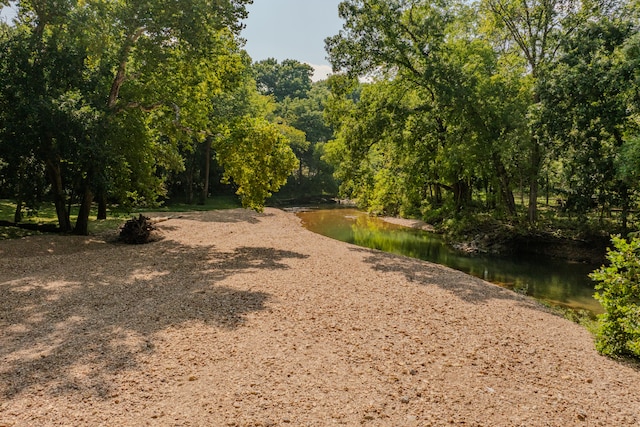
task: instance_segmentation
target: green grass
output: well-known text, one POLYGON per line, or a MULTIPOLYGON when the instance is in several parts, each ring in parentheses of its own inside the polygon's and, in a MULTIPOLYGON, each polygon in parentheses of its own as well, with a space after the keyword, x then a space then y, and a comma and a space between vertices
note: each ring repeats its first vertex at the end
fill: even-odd
MULTIPOLYGON (((0 226, 0 240, 9 239, 15 239, 33 235, 43 234, 41 232, 13 227, 6 227, 0 226)), ((32 213, 29 216, 25 215, 22 221, 37 224, 56 223, 55 211, 53 208, 51 212, 43 211, 45 212, 32 213), (54 216, 50 216, 52 212, 54 216)), ((13 222, 16 206, 16 204, 8 200, 1 199, 0 202, 0 220, 13 222)))
MULTIPOLYGON (((179 212, 202 211, 230 209, 242 207, 236 196, 221 196, 209 199, 204 205, 181 203, 169 203, 159 208, 141 208, 129 210, 123 210, 116 207, 108 210, 106 220, 95 220, 97 212, 94 208, 91 213, 88 229, 89 233, 95 235, 117 230, 126 220, 140 213, 151 212, 179 212)), ((50 203, 43 203, 40 209, 36 212, 26 212, 21 223, 46 224, 57 224, 57 217, 54 205, 50 203)), ((39 235, 44 233, 13 227, 0 227, 0 240, 20 238, 33 235, 39 235)), ((0 199, 0 220, 13 222, 16 204, 9 200, 0 199)), ((73 225, 76 221, 79 206, 72 206, 70 218, 73 225)))
MULTIPOLYGON (((45 224, 56 224, 57 222, 55 208, 53 204, 44 203, 38 211, 29 211, 25 212, 23 208, 23 216, 22 223, 45 224)), ((0 200, 0 220, 10 221, 13 222, 16 204, 11 201, 3 199, 4 200, 0 200)))
POLYGON ((141 213, 153 211, 154 212, 179 212, 202 211, 232 209, 241 207, 241 204, 236 196, 219 196, 208 199, 204 205, 200 204, 190 204, 177 201, 169 201, 161 207, 157 208, 137 209, 130 213, 141 213))

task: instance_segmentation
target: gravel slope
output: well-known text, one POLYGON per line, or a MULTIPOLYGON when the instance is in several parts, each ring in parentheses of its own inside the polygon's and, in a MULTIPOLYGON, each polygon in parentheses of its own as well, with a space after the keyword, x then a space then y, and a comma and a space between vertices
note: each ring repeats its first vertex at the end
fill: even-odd
POLYGON ((591 337, 583 328, 551 314, 531 300, 456 271, 430 263, 351 246, 306 231, 293 214, 269 208, 262 214, 242 210, 190 213, 158 224, 165 239, 138 247, 109 243, 99 238, 43 236, 0 242, 0 426, 141 426, 359 426, 640 426, 640 370, 596 354, 591 337))

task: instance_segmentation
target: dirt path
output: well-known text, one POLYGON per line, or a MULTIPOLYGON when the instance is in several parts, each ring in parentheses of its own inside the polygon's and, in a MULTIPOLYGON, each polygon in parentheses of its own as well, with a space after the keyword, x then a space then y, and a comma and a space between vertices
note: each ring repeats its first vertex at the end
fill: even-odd
POLYGON ((640 370, 598 356, 587 330, 549 313, 532 301, 498 287, 441 266, 340 243, 304 230, 295 215, 270 208, 263 215, 241 210, 186 214, 159 224, 165 239, 139 247, 112 244, 97 238, 43 236, 0 242, 0 426, 325 426, 336 425, 359 426, 640 426, 640 370))

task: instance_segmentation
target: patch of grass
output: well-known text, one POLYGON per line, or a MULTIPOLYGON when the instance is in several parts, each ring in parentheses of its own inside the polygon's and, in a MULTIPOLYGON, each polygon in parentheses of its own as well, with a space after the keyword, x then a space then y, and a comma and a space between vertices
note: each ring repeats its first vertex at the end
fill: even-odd
MULTIPOLYGON (((89 234, 101 234, 115 231, 128 219, 136 214, 150 211, 159 212, 178 212, 201 211, 232 209, 242 207, 236 196, 219 196, 207 200, 204 205, 175 202, 170 202, 158 209, 140 208, 129 210, 123 210, 116 207, 108 210, 106 220, 95 220, 97 213, 95 206, 90 215, 90 219, 88 228, 89 234)), ((38 211, 26 212, 21 223, 48 224, 57 224, 57 216, 54 205, 50 203, 43 203, 38 211)), ((20 238, 26 236, 42 234, 41 232, 26 230, 14 227, 0 227, 0 240, 20 238)), ((0 199, 0 220, 13 222, 16 204, 9 200, 0 199)), ((72 204, 70 218, 72 224, 76 222, 79 206, 72 204)))
POLYGON ((93 220, 89 221, 88 227, 88 231, 90 235, 102 234, 117 230, 125 221, 125 219, 120 217, 109 217, 105 220, 93 220))
MULTIPOLYGON (((6 227, 0 226, 0 240, 24 238, 23 237, 42 234, 40 231, 28 230, 14 227, 6 227)), ((16 204, 9 200, 0 199, 0 220, 13 222, 16 206, 16 204)), ((55 210, 53 210, 54 215, 52 218, 44 217, 40 217, 40 215, 25 216, 23 222, 40 223, 55 223, 55 210)))
POLYGON ((0 220, 13 221, 16 205, 8 200, 0 199, 0 220))
MULTIPOLYGON (((31 210, 23 211, 22 223, 45 224, 57 224, 57 218, 54 204, 48 203, 43 203, 37 211, 31 210)), ((10 200, 2 199, 0 202, 0 220, 3 220, 13 222, 16 206, 16 204, 10 200)))
MULTIPOLYGON (((217 196, 219 197, 208 198, 205 204, 192 204, 182 203, 178 201, 173 201, 169 200, 163 207, 151 209, 155 212, 178 212, 203 211, 233 209, 243 207, 236 196, 217 196)), ((134 212, 142 212, 149 211, 150 209, 139 209, 134 212)))

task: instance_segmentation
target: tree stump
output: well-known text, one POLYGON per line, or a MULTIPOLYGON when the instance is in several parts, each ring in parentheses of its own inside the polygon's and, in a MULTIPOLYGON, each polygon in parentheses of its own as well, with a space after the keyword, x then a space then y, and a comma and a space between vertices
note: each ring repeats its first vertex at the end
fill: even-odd
POLYGON ((150 218, 143 216, 141 213, 138 218, 133 218, 129 220, 122 226, 119 237, 122 242, 129 244, 140 244, 149 243, 151 240, 151 232, 156 229, 150 221, 150 218))

